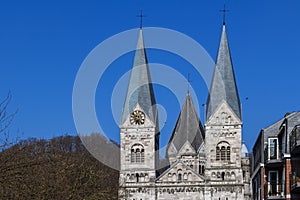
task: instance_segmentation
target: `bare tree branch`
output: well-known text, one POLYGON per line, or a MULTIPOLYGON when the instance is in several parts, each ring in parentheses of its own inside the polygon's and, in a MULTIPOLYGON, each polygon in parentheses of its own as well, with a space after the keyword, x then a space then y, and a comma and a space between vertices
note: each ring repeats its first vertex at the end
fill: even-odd
POLYGON ((13 143, 9 138, 9 133, 8 129, 12 122, 14 118, 18 111, 17 109, 15 112, 11 113, 8 112, 8 106, 12 99, 12 96, 10 91, 2 102, 0 102, 0 150, 2 150, 7 147, 13 144, 13 143))

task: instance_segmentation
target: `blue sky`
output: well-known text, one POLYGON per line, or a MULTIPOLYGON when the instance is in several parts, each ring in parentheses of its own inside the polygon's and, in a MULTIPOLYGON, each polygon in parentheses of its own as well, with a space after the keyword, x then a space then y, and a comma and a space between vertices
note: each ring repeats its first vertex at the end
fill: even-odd
MULTIPOLYGON (((12 135, 19 130, 24 138, 30 137, 47 138, 64 134, 76 134, 72 113, 72 91, 76 74, 81 64, 90 51, 107 38, 123 31, 139 27, 139 20, 136 16, 141 8, 147 16, 144 20, 144 27, 162 27, 172 29, 183 33, 191 37, 201 44, 215 60, 221 32, 222 16, 218 11, 223 8, 224 1, 220 0, 160 1, 156 0, 146 1, 130 1, 126 0, 112 1, 29 1, 13 0, 0 2, 0 71, 1 75, 0 86, 2 100, 10 90, 14 98, 10 105, 10 110, 20 109, 10 129, 12 135)), ((300 68, 298 59, 300 54, 300 2, 296 0, 283 1, 279 0, 257 0, 231 1, 227 0, 227 6, 230 11, 227 16, 227 30, 240 96, 243 106, 243 120, 244 124, 243 138, 251 149, 260 129, 269 125, 282 117, 285 113, 300 110, 298 86, 300 68)), ((120 76, 131 68, 134 53, 129 53, 116 60, 107 71, 103 80, 103 86, 97 88, 96 103, 97 113, 105 131, 109 133, 111 139, 118 140, 118 126, 114 121, 108 107, 113 86, 120 76)), ((203 89, 201 81, 194 73, 188 63, 172 54, 165 52, 147 50, 149 61, 166 64, 180 70, 185 77, 191 71, 192 86, 196 91, 199 103, 205 103, 207 96, 207 90, 203 89)), ((166 106, 168 113, 167 123, 162 131, 162 144, 166 143, 175 124, 180 108, 179 103, 174 100, 172 104, 167 105, 172 95, 166 88, 155 87, 156 97, 159 103, 166 106), (175 107, 170 110, 170 105, 175 107)), ((203 111, 200 105, 200 115, 203 120, 203 111)))

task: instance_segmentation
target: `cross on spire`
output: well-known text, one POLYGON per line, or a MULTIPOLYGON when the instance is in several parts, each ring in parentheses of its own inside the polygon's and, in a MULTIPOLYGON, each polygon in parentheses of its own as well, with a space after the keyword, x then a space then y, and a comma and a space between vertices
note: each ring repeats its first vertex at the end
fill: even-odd
POLYGON ((191 81, 190 77, 190 73, 188 73, 188 77, 187 81, 188 85, 188 94, 190 91, 190 85, 191 81))
POLYGON ((140 18, 140 29, 142 29, 142 26, 143 18, 147 16, 143 15, 142 10, 140 10, 140 15, 135 16, 140 18))
POLYGON ((223 25, 225 25, 226 21, 226 13, 230 11, 226 9, 226 5, 224 2, 224 8, 221 10, 218 11, 223 12, 223 25))

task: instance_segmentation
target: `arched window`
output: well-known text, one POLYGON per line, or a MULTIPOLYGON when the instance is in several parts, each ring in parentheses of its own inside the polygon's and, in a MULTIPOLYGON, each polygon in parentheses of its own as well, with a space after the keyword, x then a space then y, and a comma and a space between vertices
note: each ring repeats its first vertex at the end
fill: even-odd
POLYGON ((173 181, 176 182, 177 177, 175 172, 174 174, 173 172, 173 181))
POLYGON ((141 152, 139 151, 141 151, 138 147, 136 150, 136 162, 139 163, 141 162, 141 152))
POLYGON ((225 174, 226 179, 231 179, 231 177, 230 172, 226 172, 226 176, 225 174))
POLYGON ((230 161, 230 155, 231 149, 230 151, 230 146, 227 146, 227 150, 226 159, 228 161, 230 161))
POLYGON ((136 180, 137 184, 139 181, 139 175, 140 174, 136 173, 136 180))
POLYGON ((204 173, 204 165, 199 165, 199 174, 203 175, 204 173))
POLYGON ((143 164, 144 160, 144 149, 141 149, 141 161, 143 164))
POLYGON ((231 152, 231 148, 228 142, 223 141, 219 143, 218 144, 216 147, 216 160, 219 161, 219 160, 224 161, 230 161, 231 152))
POLYGON ((182 174, 180 172, 178 175, 178 182, 182 182, 182 174))
POLYGON ((225 152, 226 154, 225 150, 225 146, 222 146, 221 149, 221 160, 225 160, 225 152))
POLYGON ((231 179, 234 180, 235 180, 236 177, 234 172, 231 172, 231 179))
POLYGON ((187 173, 184 173, 183 175, 183 179, 186 180, 188 179, 188 177, 187 173))
POLYGON ((131 161, 132 163, 135 162, 136 158, 135 155, 136 157, 135 153, 135 150, 133 149, 131 149, 131 161))
POLYGON ((144 147, 140 144, 136 144, 132 146, 131 151, 131 162, 134 163, 144 163, 145 158, 144 157, 145 153, 144 151, 144 147))
POLYGON ((188 173, 188 180, 191 181, 192 179, 192 174, 190 173, 188 173))
POLYGON ((217 161, 220 160, 220 147, 218 145, 216 148, 216 159, 217 161))

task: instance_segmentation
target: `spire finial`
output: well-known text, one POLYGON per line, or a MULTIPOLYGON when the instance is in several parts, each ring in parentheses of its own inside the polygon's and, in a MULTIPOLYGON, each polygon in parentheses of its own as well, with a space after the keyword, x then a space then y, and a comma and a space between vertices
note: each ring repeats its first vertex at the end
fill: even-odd
POLYGON ((221 11, 220 9, 220 12, 223 12, 223 25, 227 24, 226 23, 226 13, 230 11, 226 9, 226 3, 224 3, 224 7, 221 11))
POLYGON ((140 11, 140 15, 138 15, 136 16, 140 18, 140 29, 142 29, 142 27, 143 17, 147 17, 144 15, 143 14, 141 9, 140 11))
POLYGON ((188 95, 190 92, 190 85, 191 81, 190 77, 190 73, 188 73, 188 81, 187 79, 188 87, 188 95))

